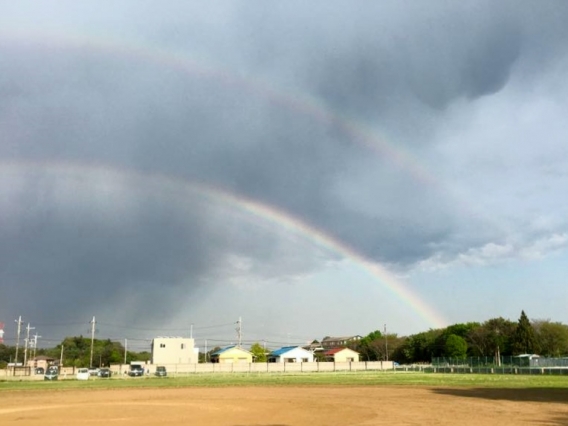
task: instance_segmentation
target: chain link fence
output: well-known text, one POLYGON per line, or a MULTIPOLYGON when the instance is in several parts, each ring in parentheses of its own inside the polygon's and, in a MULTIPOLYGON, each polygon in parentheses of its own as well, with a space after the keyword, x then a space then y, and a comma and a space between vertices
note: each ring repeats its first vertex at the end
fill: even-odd
POLYGON ((483 357, 456 358, 448 357, 436 357, 432 359, 431 372, 454 373, 511 374, 543 374, 568 375, 568 357, 556 358, 550 358, 533 355, 523 355, 519 356, 483 357))

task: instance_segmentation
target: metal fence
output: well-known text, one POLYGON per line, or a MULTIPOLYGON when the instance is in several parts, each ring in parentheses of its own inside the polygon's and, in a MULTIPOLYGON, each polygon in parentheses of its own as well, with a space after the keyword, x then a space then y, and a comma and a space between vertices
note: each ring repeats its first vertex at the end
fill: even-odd
POLYGON ((432 360, 432 367, 508 367, 531 367, 535 368, 558 367, 568 368, 568 358, 550 358, 531 355, 532 356, 512 356, 490 357, 475 357, 463 358, 441 357, 434 357, 432 360))
POLYGON ((512 356, 490 357, 475 357, 463 358, 437 357, 433 358, 431 367, 427 371, 442 373, 471 373, 494 374, 529 374, 540 375, 544 374, 557 375, 568 375, 568 358, 552 358, 533 356, 512 356))

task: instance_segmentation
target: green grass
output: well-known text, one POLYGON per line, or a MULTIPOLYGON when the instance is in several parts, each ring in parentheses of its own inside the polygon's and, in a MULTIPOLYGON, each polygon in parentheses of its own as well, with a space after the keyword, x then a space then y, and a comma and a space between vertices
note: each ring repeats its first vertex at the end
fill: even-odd
POLYGON ((344 372, 340 373, 315 373, 287 374, 253 373, 246 374, 234 373, 192 374, 188 376, 161 378, 129 378, 95 379, 87 381, 61 380, 55 382, 16 380, 0 381, 0 392, 26 390, 49 390, 144 388, 160 388, 243 386, 417 386, 440 387, 497 388, 568 388, 568 377, 540 375, 499 375, 477 374, 441 374, 410 372, 344 372))

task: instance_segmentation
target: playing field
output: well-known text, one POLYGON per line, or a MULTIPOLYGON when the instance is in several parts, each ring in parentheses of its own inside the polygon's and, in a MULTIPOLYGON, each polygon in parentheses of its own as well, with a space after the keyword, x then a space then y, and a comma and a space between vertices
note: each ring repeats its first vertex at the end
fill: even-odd
POLYGON ((568 425, 568 390, 547 388, 517 389, 431 387, 417 386, 304 386, 269 386, 97 389, 93 388, 77 389, 38 389, 7 391, 1 393, 0 424, 24 426, 39 425, 183 425, 232 426, 277 426, 384 425, 568 425))

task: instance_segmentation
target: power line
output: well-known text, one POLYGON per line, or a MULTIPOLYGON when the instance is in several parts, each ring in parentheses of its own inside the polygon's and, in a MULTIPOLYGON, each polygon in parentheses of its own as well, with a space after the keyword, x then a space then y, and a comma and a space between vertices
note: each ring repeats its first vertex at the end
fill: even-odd
MULTIPOLYGON (((139 327, 121 324, 101 322, 98 322, 99 325, 104 325, 110 327, 126 329, 145 331, 187 331, 191 327, 181 328, 155 328, 139 327)), ((223 323, 225 324, 220 324, 208 326, 193 326, 193 330, 199 330, 215 328, 226 327, 234 325, 234 323, 223 323)))

